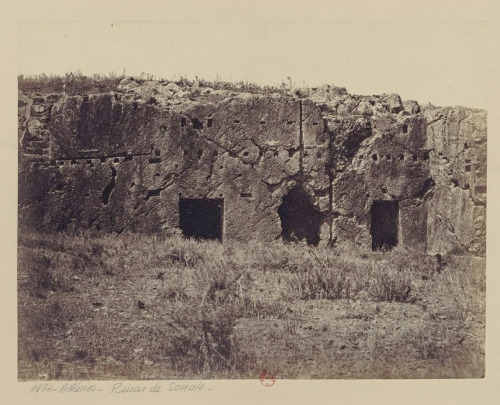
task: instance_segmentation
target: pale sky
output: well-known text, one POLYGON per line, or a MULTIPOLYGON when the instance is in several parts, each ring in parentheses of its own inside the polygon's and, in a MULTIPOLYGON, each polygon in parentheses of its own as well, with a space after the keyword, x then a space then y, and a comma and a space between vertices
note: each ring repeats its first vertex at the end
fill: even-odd
POLYGON ((260 84, 278 84, 288 77, 298 84, 316 85, 329 84, 345 87, 350 93, 367 95, 396 92, 404 99, 415 99, 422 104, 430 102, 436 105, 460 105, 487 109, 488 71, 487 22, 391 21, 387 22, 347 21, 343 22, 189 22, 97 22, 93 23, 53 22, 19 23, 18 70, 20 74, 62 74, 79 71, 86 74, 114 72, 120 74, 125 70, 127 75, 136 75, 143 72, 167 79, 182 75, 192 79, 196 76, 210 80, 248 81, 260 84))

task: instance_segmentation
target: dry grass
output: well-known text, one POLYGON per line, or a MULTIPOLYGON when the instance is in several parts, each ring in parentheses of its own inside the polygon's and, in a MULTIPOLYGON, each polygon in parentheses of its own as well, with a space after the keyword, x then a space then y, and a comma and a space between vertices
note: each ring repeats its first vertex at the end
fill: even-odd
POLYGON ((71 72, 63 76, 57 75, 49 75, 43 74, 28 76, 19 75, 18 80, 18 88, 27 94, 32 93, 46 94, 63 92, 72 95, 107 92, 112 91, 116 91, 119 84, 124 75, 118 76, 113 72, 107 75, 95 74, 91 77, 83 75, 81 72, 71 72))
MULTIPOLYGON (((18 76, 18 88, 27 94, 32 93, 47 94, 64 92, 70 95, 79 95, 114 91, 118 91, 118 86, 121 80, 125 78, 125 72, 119 76, 113 72, 106 74, 95 74, 91 76, 87 76, 78 71, 67 73, 63 76, 59 75, 49 75, 43 74, 27 76, 21 75, 18 76)), ((157 77, 143 72, 139 75, 132 77, 139 83, 143 83, 147 81, 158 81, 159 83, 172 82, 184 89, 197 87, 204 88, 211 88, 215 90, 226 90, 234 92, 243 92, 264 94, 277 93, 289 94, 297 91, 301 91, 295 84, 289 76, 278 85, 261 85, 247 81, 224 81, 218 77, 214 80, 208 80, 201 78, 190 79, 184 76, 173 76, 169 79, 157 77)), ((306 86, 302 86, 302 91, 306 90, 306 86)), ((197 95, 194 92, 192 96, 197 95)))
POLYGON ((373 252, 350 246, 334 248, 309 248, 286 244, 196 242, 177 236, 168 237, 133 234, 39 234, 24 230, 19 233, 19 379, 194 378, 256 378, 264 367, 280 378, 385 378, 480 377, 484 372, 484 259, 449 256, 440 261, 412 250, 398 248, 388 252, 373 252))

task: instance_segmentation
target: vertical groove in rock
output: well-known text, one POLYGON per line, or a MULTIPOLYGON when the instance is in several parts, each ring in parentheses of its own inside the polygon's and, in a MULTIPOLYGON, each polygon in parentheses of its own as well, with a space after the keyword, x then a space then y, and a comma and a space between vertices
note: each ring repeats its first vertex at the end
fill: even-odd
POLYGON ((103 205, 108 205, 110 196, 114 189, 116 184, 116 176, 117 172, 115 168, 112 166, 110 166, 111 171, 112 175, 110 182, 107 184, 102 193, 102 201, 103 205))
POLYGON ((303 164, 304 146, 303 127, 303 123, 302 100, 299 100, 299 163, 300 173, 303 173, 303 164))

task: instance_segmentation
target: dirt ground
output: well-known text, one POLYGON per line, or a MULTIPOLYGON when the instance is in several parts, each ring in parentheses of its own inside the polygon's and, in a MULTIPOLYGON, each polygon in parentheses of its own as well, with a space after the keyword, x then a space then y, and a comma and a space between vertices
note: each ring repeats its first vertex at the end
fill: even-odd
POLYGON ((401 251, 378 253, 299 247, 278 243, 272 246, 244 246, 136 236, 105 237, 58 235, 54 236, 26 233, 19 238, 18 290, 19 338, 19 380, 76 379, 105 379, 258 378, 263 369, 279 379, 312 378, 316 379, 355 378, 479 378, 484 376, 485 288, 485 259, 448 255, 441 264, 420 253, 401 251))

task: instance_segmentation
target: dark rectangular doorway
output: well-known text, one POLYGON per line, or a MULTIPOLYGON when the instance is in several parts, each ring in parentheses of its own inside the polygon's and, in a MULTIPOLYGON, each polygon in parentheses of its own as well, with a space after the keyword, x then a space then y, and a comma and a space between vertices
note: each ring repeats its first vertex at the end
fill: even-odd
POLYGON ((372 247, 373 250, 390 249, 398 244, 398 215, 399 207, 397 201, 374 201, 371 210, 371 225, 372 247))
POLYGON ((222 241, 223 231, 223 223, 224 199, 201 199, 181 198, 179 202, 180 228, 185 236, 189 238, 204 239, 214 239, 222 241))

